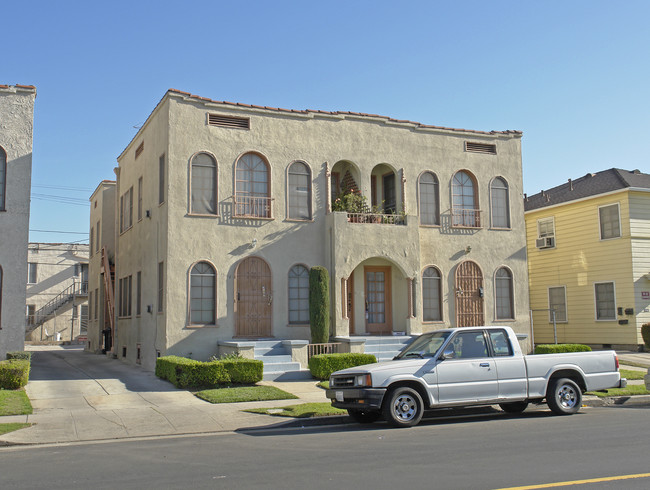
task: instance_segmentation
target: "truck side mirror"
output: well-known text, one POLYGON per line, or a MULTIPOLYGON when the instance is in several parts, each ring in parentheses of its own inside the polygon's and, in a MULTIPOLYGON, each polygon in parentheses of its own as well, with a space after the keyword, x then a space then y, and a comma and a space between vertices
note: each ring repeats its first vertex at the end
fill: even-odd
POLYGON ((452 359, 456 357, 455 355, 455 351, 453 346, 448 346, 444 351, 442 357, 443 360, 448 359, 452 359))

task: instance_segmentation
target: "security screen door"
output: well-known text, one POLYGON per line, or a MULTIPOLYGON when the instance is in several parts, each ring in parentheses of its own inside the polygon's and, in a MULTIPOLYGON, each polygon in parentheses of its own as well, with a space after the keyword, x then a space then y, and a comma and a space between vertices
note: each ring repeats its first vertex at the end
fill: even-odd
POLYGON ((243 260, 237 268, 235 279, 235 292, 236 336, 254 338, 268 337, 272 336, 271 320, 272 316, 272 299, 273 301, 271 274, 269 266, 263 259, 256 257, 250 257, 243 260))

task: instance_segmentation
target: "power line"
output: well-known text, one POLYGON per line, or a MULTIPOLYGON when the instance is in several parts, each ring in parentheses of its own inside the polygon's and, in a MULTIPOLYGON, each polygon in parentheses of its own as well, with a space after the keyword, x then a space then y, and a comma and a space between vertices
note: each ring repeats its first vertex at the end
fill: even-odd
POLYGON ((51 233, 74 234, 85 235, 89 235, 89 232, 76 232, 66 231, 48 230, 44 230, 30 229, 29 232, 51 233))
POLYGON ((90 192, 94 189, 88 188, 74 187, 60 186, 48 185, 44 185, 32 184, 32 187, 37 188, 55 189, 58 190, 65 190, 85 192, 90 192))

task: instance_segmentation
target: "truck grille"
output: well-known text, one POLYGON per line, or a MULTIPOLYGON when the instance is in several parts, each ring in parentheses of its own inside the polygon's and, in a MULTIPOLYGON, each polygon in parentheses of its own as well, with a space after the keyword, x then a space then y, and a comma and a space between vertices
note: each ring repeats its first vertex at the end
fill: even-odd
POLYGON ((353 387, 355 384, 355 376, 342 376, 340 377, 333 377, 331 381, 332 381, 330 388, 343 387, 353 387))

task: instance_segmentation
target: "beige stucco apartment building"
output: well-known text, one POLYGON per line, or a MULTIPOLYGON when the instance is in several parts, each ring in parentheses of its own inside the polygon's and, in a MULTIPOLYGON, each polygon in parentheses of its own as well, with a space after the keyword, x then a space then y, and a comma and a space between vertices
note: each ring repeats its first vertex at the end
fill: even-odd
POLYGON ((29 221, 33 130, 33 115, 36 92, 35 87, 19 85, 14 86, 0 85, 0 360, 5 359, 6 352, 24 349, 25 323, 25 306, 27 271, 27 252, 29 221))
POLYGON ((96 352, 103 349, 153 370, 156 355, 175 354, 204 360, 239 341, 273 338, 310 340, 307 270, 324 265, 331 276, 331 338, 342 339, 368 335, 408 335, 451 326, 502 324, 514 327, 527 350, 530 330, 522 192, 521 133, 517 131, 485 132, 437 127, 375 115, 340 112, 290 110, 215 101, 170 89, 120 156, 115 182, 102 182, 91 198, 91 227, 101 228, 100 249, 105 248, 106 261, 90 257, 90 283, 100 296, 97 321, 91 320, 88 349, 96 352), (102 288, 114 267, 115 295, 113 306, 102 288), (115 311, 115 321, 111 326, 107 308, 115 311))
POLYGON ((29 243, 28 250, 26 316, 26 340, 36 342, 54 342, 58 341, 73 342, 86 342, 88 314, 88 244, 52 243, 36 243, 29 243))

